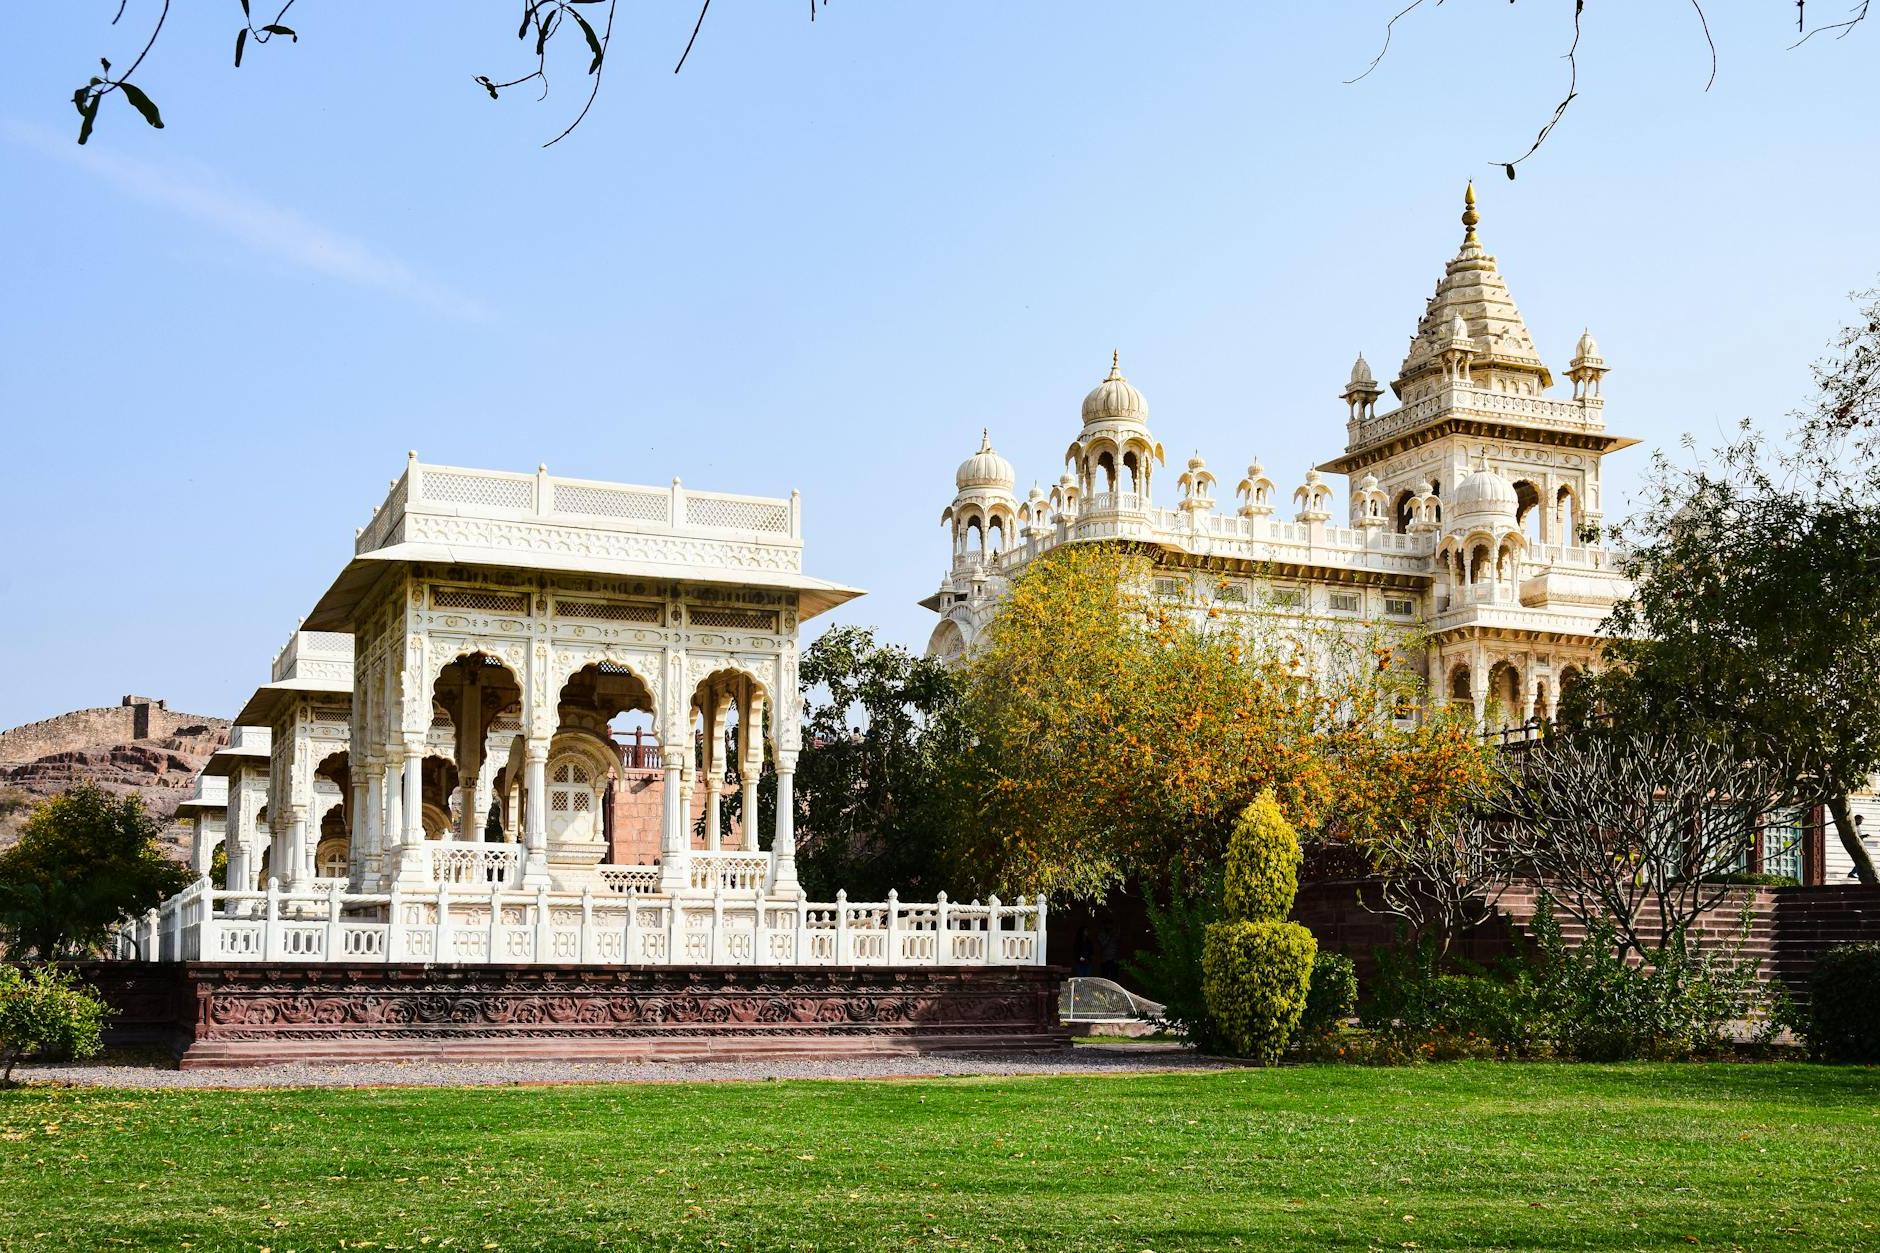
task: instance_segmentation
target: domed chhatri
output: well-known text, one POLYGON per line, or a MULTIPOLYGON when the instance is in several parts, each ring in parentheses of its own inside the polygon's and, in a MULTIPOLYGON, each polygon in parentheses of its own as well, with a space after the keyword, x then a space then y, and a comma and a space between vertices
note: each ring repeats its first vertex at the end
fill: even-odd
POLYGON ((1082 403, 1081 417, 1085 427, 1097 424, 1127 423, 1147 426, 1148 408, 1145 397, 1120 373, 1120 351, 1114 351, 1111 370, 1106 378, 1087 394, 1082 403))
POLYGON ((989 442, 989 429, 982 429, 982 442, 977 452, 960 464, 956 474, 956 486, 959 491, 988 490, 1010 493, 1015 482, 1015 473, 1011 463, 997 453, 989 442))
POLYGON ((1487 518, 1502 519, 1512 522, 1519 508, 1519 500, 1515 487, 1494 471, 1482 468, 1466 474, 1456 489, 1451 504, 1451 521, 1459 525, 1465 522, 1487 518))
POLYGON ((1374 383, 1375 379, 1371 368, 1361 351, 1357 357, 1349 376, 1348 383, 1352 385, 1369 385, 1374 383))

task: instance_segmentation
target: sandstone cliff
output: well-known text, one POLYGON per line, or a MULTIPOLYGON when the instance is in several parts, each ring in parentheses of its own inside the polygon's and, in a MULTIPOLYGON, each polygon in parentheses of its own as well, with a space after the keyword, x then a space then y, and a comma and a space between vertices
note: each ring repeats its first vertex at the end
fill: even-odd
MULTIPOLYGON (((192 789, 194 777, 211 754, 227 743, 229 720, 169 710, 161 700, 128 695, 116 706, 80 710, 0 732, 0 848, 12 843, 34 804, 78 782, 88 780, 115 794, 139 794, 152 813, 167 822, 192 789)), ((181 831, 172 830, 173 841, 182 839, 181 831)))

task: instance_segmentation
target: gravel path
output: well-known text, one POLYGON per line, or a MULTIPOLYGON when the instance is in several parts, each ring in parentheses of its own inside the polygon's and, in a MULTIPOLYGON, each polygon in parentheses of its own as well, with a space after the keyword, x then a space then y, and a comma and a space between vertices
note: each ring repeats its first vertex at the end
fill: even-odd
POLYGON ((431 1086, 505 1086, 574 1083, 614 1083, 813 1079, 888 1079, 957 1076, 1005 1076, 1087 1074, 1119 1075, 1227 1069, 1234 1063, 1191 1053, 1172 1045, 1083 1045, 1055 1054, 989 1052, 871 1058, 787 1059, 746 1061, 561 1063, 552 1061, 480 1062, 379 1062, 332 1065, 294 1064, 182 1071, 151 1065, 21 1065, 14 1076, 25 1083, 130 1088, 233 1088, 431 1086))

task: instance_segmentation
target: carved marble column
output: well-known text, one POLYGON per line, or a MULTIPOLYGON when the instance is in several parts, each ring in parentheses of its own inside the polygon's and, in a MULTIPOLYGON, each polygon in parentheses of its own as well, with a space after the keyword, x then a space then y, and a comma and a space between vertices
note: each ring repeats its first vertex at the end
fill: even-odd
POLYGON ((402 828, 397 860, 396 877, 401 883, 411 886, 429 886, 430 877, 425 862, 422 798, 422 772, 425 744, 423 738, 411 737, 402 745, 401 804, 402 828))
POLYGON ((777 760, 776 789, 777 807, 771 854, 772 864, 772 894, 785 897, 800 896, 795 860, 793 781, 795 753, 780 753, 777 760))
POLYGON ((524 756, 525 822, 525 843, 523 887, 549 886, 550 881, 546 852, 547 790, 547 776, 546 767, 549 745, 546 740, 532 738, 525 743, 524 756))
POLYGON ((375 759, 368 758, 363 769, 363 802, 357 810, 353 844, 353 882, 358 890, 376 888, 383 865, 384 766, 375 759))
POLYGON ((661 745, 662 777, 661 871, 660 882, 662 891, 681 891, 687 886, 689 875, 689 843, 683 794, 684 758, 689 747, 679 740, 661 745))
POLYGON ((762 696, 756 691, 756 684, 747 679, 741 689, 739 704, 739 749, 742 801, 739 846, 746 851, 757 851, 759 844, 757 789, 761 774, 764 743, 762 728, 764 713, 762 696))

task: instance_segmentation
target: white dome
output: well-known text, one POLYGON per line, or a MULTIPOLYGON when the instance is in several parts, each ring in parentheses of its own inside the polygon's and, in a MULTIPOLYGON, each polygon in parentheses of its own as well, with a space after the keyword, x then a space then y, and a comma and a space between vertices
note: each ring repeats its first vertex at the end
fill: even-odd
POLYGON ((962 463, 956 473, 956 486, 960 492, 977 489, 992 489, 1010 494, 1015 480, 1014 471, 1010 463, 994 451, 989 441, 989 431, 982 431, 982 443, 979 451, 962 463))
POLYGON ((1107 421, 1120 421, 1146 425, 1148 413, 1147 404, 1144 396, 1121 375, 1118 357, 1114 353, 1111 373, 1085 397, 1082 404, 1082 420, 1085 426, 1107 421))
POLYGON ((1575 361, 1599 361, 1601 357, 1599 346, 1589 330, 1584 330, 1577 343, 1575 353, 1575 361))
POLYGON ((1450 503, 1448 516, 1451 521, 1459 523, 1468 519, 1489 518, 1513 520, 1518 508, 1518 498, 1514 487, 1499 475, 1489 469, 1481 469, 1467 475, 1458 486, 1450 503))
POLYGON ((1357 357, 1350 374, 1348 381, 1350 385, 1370 385, 1375 383, 1374 374, 1361 352, 1357 357))

